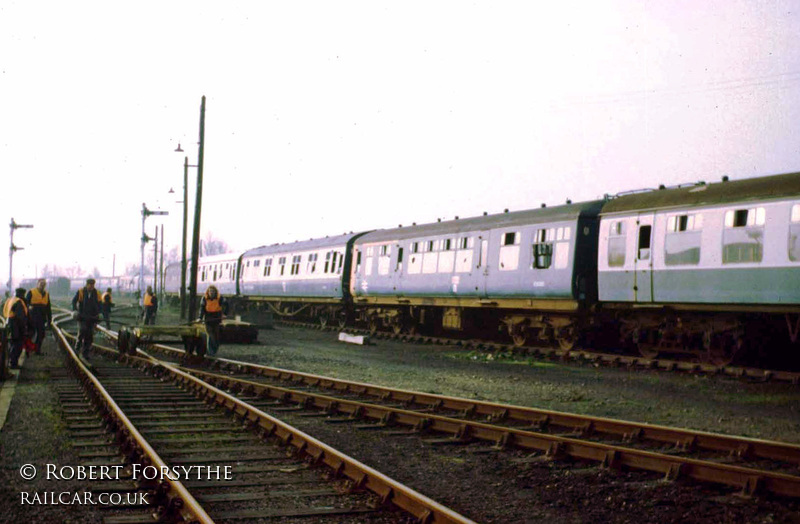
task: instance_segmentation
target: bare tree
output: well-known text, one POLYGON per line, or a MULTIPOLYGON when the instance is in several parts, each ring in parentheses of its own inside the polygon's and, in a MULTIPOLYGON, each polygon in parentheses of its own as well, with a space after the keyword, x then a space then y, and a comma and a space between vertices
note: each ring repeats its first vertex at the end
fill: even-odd
POLYGON ((79 265, 74 265, 67 267, 63 268, 64 273, 66 277, 71 279, 78 278, 84 272, 79 265))
POLYGON ((223 254, 228 252, 229 248, 226 242, 220 239, 215 238, 210 231, 203 242, 204 249, 201 250, 202 254, 206 256, 210 255, 223 254))

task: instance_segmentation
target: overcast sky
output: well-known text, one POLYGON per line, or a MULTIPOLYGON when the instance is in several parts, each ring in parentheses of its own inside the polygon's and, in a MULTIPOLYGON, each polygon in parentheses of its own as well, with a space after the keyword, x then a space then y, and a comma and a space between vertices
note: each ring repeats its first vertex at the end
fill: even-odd
MULTIPOLYGON (((14 279, 31 277, 47 263, 111 272, 114 255, 117 274, 139 259, 142 203, 171 212, 164 221, 167 250, 180 243, 181 207, 168 189, 181 193, 184 156, 173 151, 179 142, 196 164, 201 96, 207 97, 202 237, 212 234, 236 249, 363 230, 528 208, 590 199, 627 190, 703 180, 736 179, 800 170, 800 1, 721 1, 441 2, 175 2, 43 2, 0 0, 0 170, 3 225, 13 219, 36 227, 15 233, 14 279)), ((0 257, 0 283, 8 279, 8 257, 0 257)), ((161 222, 149 218, 149 235, 161 222)), ((191 192, 196 170, 190 169, 191 192)))

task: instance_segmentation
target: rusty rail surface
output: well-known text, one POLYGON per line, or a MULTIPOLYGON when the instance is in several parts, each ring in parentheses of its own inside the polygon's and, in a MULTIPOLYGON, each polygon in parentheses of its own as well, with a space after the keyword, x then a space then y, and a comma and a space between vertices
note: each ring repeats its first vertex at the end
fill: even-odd
MULTIPOLYGON (((188 371, 216 383, 251 394, 272 398, 356 417, 373 419, 382 424, 403 424, 418 430, 436 431, 453 435, 456 440, 477 439, 494 443, 499 446, 512 446, 546 453, 550 457, 568 456, 577 459, 597 461, 608 467, 627 467, 657 472, 670 479, 682 477, 732 486, 749 495, 762 491, 790 497, 800 497, 800 477, 791 475, 599 443, 561 435, 555 435, 438 415, 377 405, 270 385, 193 369, 188 371)), ((508 420, 525 423, 534 428, 548 425, 572 428, 574 435, 610 434, 627 441, 650 440, 674 445, 678 449, 689 451, 697 449, 727 452, 733 457, 777 460, 800 466, 800 446, 792 444, 696 431, 487 402, 395 389, 219 358, 207 359, 213 367, 226 371, 242 372, 290 382, 295 386, 308 386, 332 389, 337 392, 367 395, 383 402, 429 405, 432 410, 445 409, 457 411, 465 415, 484 415, 489 421, 508 420)), ((174 358, 186 356, 183 350, 155 343, 151 348, 174 358)))
MULTIPOLYGON (((158 455, 118 406, 95 376, 90 371, 81 360, 68 342, 66 333, 58 327, 58 323, 71 318, 71 315, 57 315, 52 323, 58 344, 67 353, 69 366, 76 374, 93 400, 108 416, 117 429, 117 435, 128 456, 138 463, 155 466, 160 471, 168 466, 158 455)), ((202 523, 213 524, 213 520, 180 482, 167 477, 159 487, 163 495, 168 500, 162 505, 164 512, 159 516, 166 521, 202 523)))
MULTIPOLYGON (((346 331, 361 334, 369 334, 372 338, 385 339, 395 339, 403 341, 432 343, 444 345, 460 345, 466 348, 484 348, 500 350, 515 349, 525 349, 526 355, 551 360, 583 362, 610 367, 624 367, 636 369, 681 372, 693 374, 720 375, 766 381, 774 381, 800 384, 800 372, 772 370, 750 367, 727 365, 718 365, 660 358, 647 358, 642 356, 611 354, 577 349, 567 350, 555 348, 528 346, 521 348, 499 342, 485 341, 473 341, 423 335, 396 334, 385 332, 370 333, 367 329, 348 327, 346 331)), ((340 328, 329 326, 322 326, 312 323, 281 320, 278 322, 294 327, 304 327, 312 329, 336 331, 340 328)))
MULTIPOLYGON (((742 457, 782 461, 800 465, 800 445, 752 438, 742 437, 643 423, 498 403, 474 400, 393 388, 317 375, 221 358, 208 359, 211 366, 216 369, 260 376, 288 383, 368 396, 384 402, 425 405, 434 410, 449 410, 486 418, 490 421, 506 421, 533 426, 556 426, 568 428, 584 434, 598 433, 617 436, 625 439, 648 440, 676 445, 681 448, 726 452, 742 457)), ((185 354, 183 350, 155 344, 154 350, 179 358, 185 354)))
POLYGON ((382 503, 391 503, 405 511, 424 524, 475 524, 471 520, 312 437, 206 382, 183 371, 169 363, 161 361, 139 350, 139 356, 121 354, 111 348, 95 345, 96 349, 122 361, 168 374, 175 382, 191 390, 210 404, 215 404, 232 413, 248 425, 259 430, 264 438, 275 436, 285 444, 293 446, 299 456, 307 459, 311 464, 326 466, 335 477, 347 477, 355 489, 366 489, 378 495, 382 503))
MULTIPOLYGON (((760 490, 784 496, 800 497, 800 477, 791 475, 676 456, 567 437, 444 416, 344 399, 332 396, 285 388, 193 369, 189 372, 203 380, 231 390, 264 398, 270 398, 321 410, 332 414, 339 413, 347 415, 354 419, 372 419, 385 426, 402 425, 421 430, 451 434, 454 439, 464 441, 473 439, 491 442, 498 446, 509 446, 546 453, 550 457, 567 456, 578 459, 595 461, 612 468, 623 466, 660 473, 672 479, 682 476, 701 481, 719 483, 741 489, 744 494, 751 495, 760 490)), ((658 436, 671 435, 669 441, 686 450, 701 440, 707 445, 721 441, 722 447, 709 449, 728 451, 738 456, 749 451, 741 443, 770 445, 767 450, 787 449, 793 460, 797 459, 800 446, 694 432, 670 428, 650 427, 662 431, 658 436)), ((591 419, 609 423, 614 431, 627 426, 627 433, 618 433, 630 440, 637 440, 643 432, 638 424, 586 417, 591 420, 580 427, 588 435, 604 427, 599 421, 595 426, 591 419)), ((574 419, 581 418, 576 415, 567 415, 574 419)))

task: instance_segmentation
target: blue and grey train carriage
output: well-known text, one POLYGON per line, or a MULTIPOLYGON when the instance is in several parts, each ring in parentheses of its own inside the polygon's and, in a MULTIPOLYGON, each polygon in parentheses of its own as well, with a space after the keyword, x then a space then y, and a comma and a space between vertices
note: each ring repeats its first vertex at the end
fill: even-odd
POLYGON ((241 252, 229 253, 202 257, 198 262, 197 289, 198 296, 202 296, 208 287, 212 285, 216 286, 220 294, 227 296, 234 296, 237 292, 238 264, 241 256, 241 252))
POLYGON ((555 340, 563 347, 572 347, 579 333, 579 325, 588 305, 596 300, 597 218, 603 202, 593 201, 538 209, 374 231, 357 239, 354 246, 354 267, 351 288, 357 314, 373 328, 412 332, 419 328, 490 332, 505 329, 519 346, 532 336, 542 340, 555 340))
POLYGON ((282 317, 301 319, 317 319, 323 324, 333 321, 344 325, 351 311, 349 290, 352 244, 362 233, 349 234, 289 243, 258 247, 244 252, 240 260, 239 294, 242 301, 268 304, 273 312, 282 317))
POLYGON ((689 352, 719 363, 729 362, 744 345, 752 349, 778 332, 796 343, 800 318, 800 173, 741 180, 656 190, 622 196, 609 201, 602 209, 598 253, 598 275, 599 297, 604 309, 614 311, 624 336, 638 345, 643 354, 651 356, 661 352, 689 352))

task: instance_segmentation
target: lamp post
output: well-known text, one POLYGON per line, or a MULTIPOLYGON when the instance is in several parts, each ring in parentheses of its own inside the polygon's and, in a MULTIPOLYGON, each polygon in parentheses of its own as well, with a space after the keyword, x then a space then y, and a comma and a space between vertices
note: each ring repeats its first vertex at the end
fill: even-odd
POLYGON ((13 255, 16 251, 24 249, 20 247, 15 246, 13 241, 14 231, 20 228, 33 228, 33 225, 17 224, 11 217, 10 228, 9 268, 8 293, 10 297, 12 290, 13 270, 12 272, 13 264, 13 255))
MULTIPOLYGON (((180 316, 181 320, 185 320, 187 304, 186 289, 187 257, 186 247, 187 241, 188 205, 188 168, 197 166, 188 164, 188 157, 184 157, 183 182, 183 198, 182 202, 183 208, 182 240, 181 249, 181 266, 180 289, 179 294, 180 298, 181 310, 180 316)), ((180 142, 174 152, 181 152, 185 151, 181 148, 180 142)), ((169 193, 175 193, 171 188, 169 193)))
POLYGON ((146 218, 152 215, 168 215, 168 211, 154 211, 147 209, 146 204, 143 202, 141 211, 142 217, 142 225, 141 248, 141 260, 139 278, 139 286, 138 286, 140 306, 142 302, 144 291, 143 287, 144 279, 144 254, 145 244, 152 239, 145 232, 145 224, 146 218))
MULTIPOLYGON (((187 195, 187 177, 188 167, 197 167, 197 179, 192 244, 192 257, 190 275, 188 307, 188 318, 195 318, 197 302, 197 272, 199 257, 199 243, 202 197, 205 121, 206 97, 202 95, 201 102, 200 121, 199 125, 198 160, 196 166, 189 166, 187 157, 185 157, 184 168, 184 240, 186 236, 187 213, 186 209, 187 195)), ((182 265, 182 293, 185 288, 185 261, 182 265)), ((182 317, 183 319, 184 303, 182 298, 182 317)), ((175 151, 182 152, 180 144, 175 151)), ((184 262, 187 257, 183 256, 184 262)))

